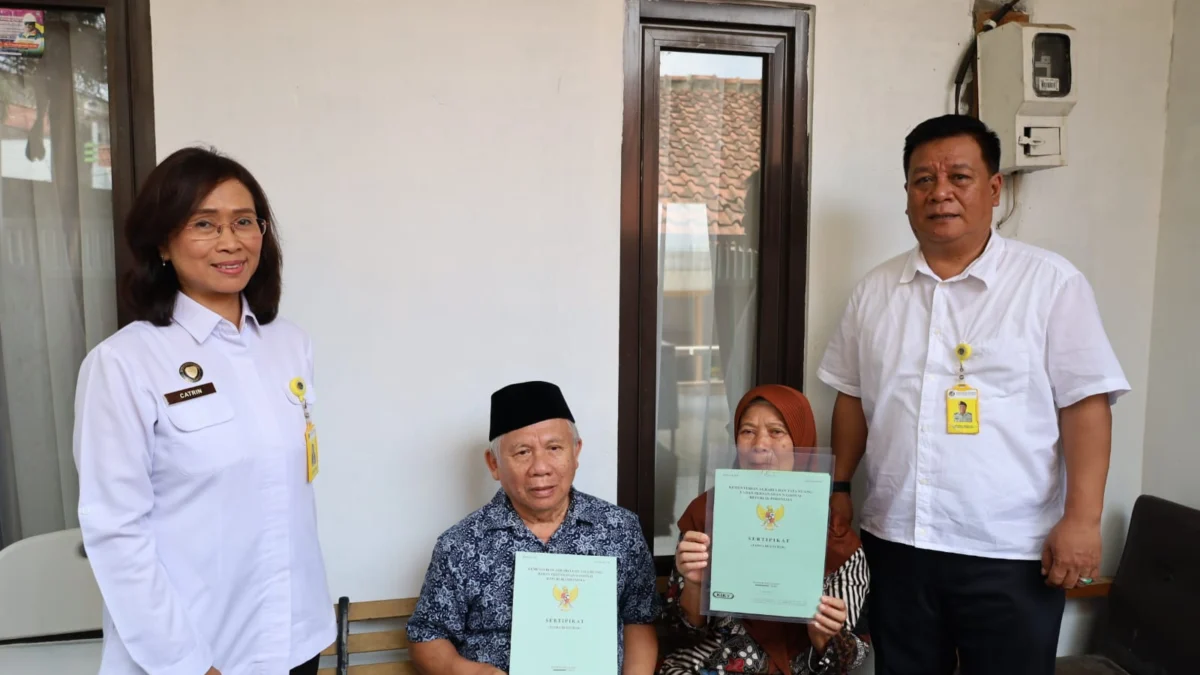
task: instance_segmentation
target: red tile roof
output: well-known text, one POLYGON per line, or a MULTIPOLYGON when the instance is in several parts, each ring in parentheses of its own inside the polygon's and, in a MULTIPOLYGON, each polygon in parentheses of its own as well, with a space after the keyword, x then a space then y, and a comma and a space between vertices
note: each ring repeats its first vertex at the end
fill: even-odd
MULTIPOLYGON (((708 76, 663 76, 660 81, 660 170, 659 193, 660 203, 706 203, 709 234, 742 234, 748 180, 761 166, 762 102, 762 81, 708 76)), ((666 222, 667 231, 677 231, 684 223, 666 222)))

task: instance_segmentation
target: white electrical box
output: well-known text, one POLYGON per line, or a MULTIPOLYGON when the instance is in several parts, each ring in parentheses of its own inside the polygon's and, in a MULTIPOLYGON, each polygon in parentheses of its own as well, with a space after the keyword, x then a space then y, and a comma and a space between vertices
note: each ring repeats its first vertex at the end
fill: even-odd
POLYGON ((1001 173, 1023 172, 1062 166, 1067 163, 1067 119, 1077 100, 1072 63, 1074 29, 1070 26, 1054 24, 1023 24, 1012 22, 979 34, 977 38, 977 69, 980 120, 999 135, 1001 142, 1001 173))

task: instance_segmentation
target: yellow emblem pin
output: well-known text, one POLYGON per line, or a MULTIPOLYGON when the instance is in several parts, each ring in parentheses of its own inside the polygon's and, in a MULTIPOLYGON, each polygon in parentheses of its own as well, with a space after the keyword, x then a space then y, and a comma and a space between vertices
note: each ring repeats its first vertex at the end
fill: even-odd
POLYGON ((965 343, 960 343, 956 346, 955 353, 960 361, 966 361, 972 354, 972 349, 970 344, 963 342, 965 343))

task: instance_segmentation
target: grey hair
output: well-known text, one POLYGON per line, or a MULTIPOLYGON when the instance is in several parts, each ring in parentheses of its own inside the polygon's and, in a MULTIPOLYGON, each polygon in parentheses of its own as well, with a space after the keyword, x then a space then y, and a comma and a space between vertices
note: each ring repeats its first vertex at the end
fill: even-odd
MULTIPOLYGON (((490 442, 489 450, 499 463, 500 455, 501 444, 506 434, 502 434, 490 442)), ((567 420, 568 425, 571 431, 572 437, 572 445, 577 446, 581 439, 578 429, 575 423, 567 420)))

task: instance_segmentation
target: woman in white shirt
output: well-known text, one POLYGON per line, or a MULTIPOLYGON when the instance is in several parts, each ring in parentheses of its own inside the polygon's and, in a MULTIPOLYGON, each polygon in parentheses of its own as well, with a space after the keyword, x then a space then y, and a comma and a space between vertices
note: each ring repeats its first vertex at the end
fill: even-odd
POLYGON ((318 540, 312 479, 317 467, 311 342, 300 328, 276 316, 281 292, 281 253, 267 198, 255 178, 237 162, 205 149, 189 148, 172 154, 153 171, 134 203, 124 232, 136 264, 125 285, 125 298, 136 320, 94 348, 82 365, 77 389, 74 454, 80 480, 79 516, 85 548, 104 599, 102 675, 268 675, 316 673, 319 653, 335 640, 335 617, 318 540))

